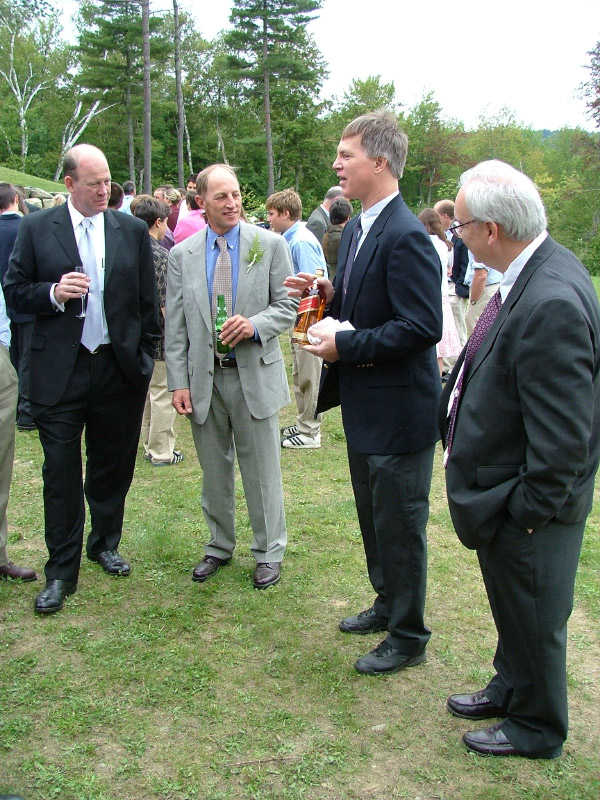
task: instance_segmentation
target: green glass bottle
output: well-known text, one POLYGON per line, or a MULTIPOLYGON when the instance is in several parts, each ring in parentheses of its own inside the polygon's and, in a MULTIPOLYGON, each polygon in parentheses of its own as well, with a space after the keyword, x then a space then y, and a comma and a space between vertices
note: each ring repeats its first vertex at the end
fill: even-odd
POLYGON ((218 305, 217 310, 217 314, 215 320, 216 344, 217 352, 223 355, 230 353, 230 348, 228 344, 223 344, 221 341, 220 336, 223 324, 228 318, 224 295, 218 295, 217 300, 218 305))

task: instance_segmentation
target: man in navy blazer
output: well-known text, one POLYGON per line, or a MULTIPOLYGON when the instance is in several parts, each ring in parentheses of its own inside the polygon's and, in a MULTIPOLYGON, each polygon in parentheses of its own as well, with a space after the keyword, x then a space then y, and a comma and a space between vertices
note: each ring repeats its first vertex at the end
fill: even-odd
POLYGON ((574 255, 547 236, 545 210, 535 185, 524 175, 503 162, 489 160, 463 174, 455 208, 456 230, 477 261, 504 273, 498 292, 481 314, 493 321, 485 334, 483 325, 476 326, 471 338, 480 342, 478 348, 468 346, 459 358, 440 400, 440 424, 446 447, 446 481, 451 517, 462 544, 476 550, 499 639, 493 665, 496 673, 484 690, 449 697, 446 707, 454 715, 475 721, 501 716, 502 722, 464 734, 463 741, 471 751, 497 756, 520 755, 535 758, 553 758, 560 755, 567 732, 566 628, 573 602, 575 577, 586 519, 591 507, 600 451, 600 307, 588 273, 574 255))
MULTIPOLYGON (((440 260, 424 227, 408 209, 397 189, 407 154, 407 140, 392 114, 381 110, 357 118, 344 129, 334 164, 345 197, 362 202, 362 213, 347 224, 341 239, 335 285, 321 279, 327 293, 329 316, 352 324, 352 329, 322 334, 321 342, 305 349, 325 359, 318 408, 320 412, 340 402, 346 439, 351 476, 369 575, 376 597, 372 607, 340 622, 342 632, 361 634, 387 630, 386 640, 354 664, 359 672, 370 674, 388 673, 423 662, 430 633, 424 622, 426 578, 426 527, 434 450, 437 438, 436 417, 440 385, 434 348, 442 333, 440 260)), ((285 281, 292 292, 300 292, 313 277, 302 273, 285 281)))
POLYGON ((36 315, 31 341, 30 404, 44 451, 44 501, 46 541, 49 552, 44 590, 36 597, 35 610, 43 614, 62 609, 63 599, 76 590, 82 546, 85 510, 84 493, 90 510, 91 528, 87 541, 87 555, 109 574, 128 575, 130 566, 117 550, 121 536, 126 495, 132 479, 145 398, 154 363, 154 340, 160 336, 157 293, 147 224, 137 218, 106 210, 112 178, 103 152, 86 143, 72 148, 64 158, 64 179, 71 196, 66 204, 23 217, 5 280, 6 301, 15 311, 36 315), (96 299, 90 295, 86 319, 81 318, 81 295, 88 292, 90 277, 74 269, 83 263, 82 238, 88 225, 93 261, 96 299), (85 482, 82 486, 81 436, 85 426, 86 448, 85 482), (87 335, 90 319, 97 319, 97 344, 92 346, 87 335), (93 318, 89 311, 92 300, 101 313, 93 318))

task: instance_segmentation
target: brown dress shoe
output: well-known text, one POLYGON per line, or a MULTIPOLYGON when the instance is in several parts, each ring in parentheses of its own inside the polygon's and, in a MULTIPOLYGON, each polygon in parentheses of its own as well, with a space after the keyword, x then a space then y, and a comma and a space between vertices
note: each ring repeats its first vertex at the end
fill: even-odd
POLYGON ((501 729, 502 722, 482 730, 472 731, 465 733, 463 737, 463 741, 467 748, 481 755, 504 756, 514 756, 519 754, 507 738, 501 729))
POLYGON ((280 562, 262 562, 257 564, 253 577, 253 584, 256 589, 264 589, 275 584, 280 580, 281 564, 280 562))
POLYGON ((11 579, 16 580, 20 580, 24 582, 29 582, 37 580, 37 573, 33 570, 29 568, 19 566, 10 561, 5 565, 0 567, 0 579, 5 580, 11 579))
POLYGON ((507 713, 506 709, 495 705, 486 697, 483 689, 473 694, 458 694, 450 696, 447 700, 446 705, 449 712, 458 717, 470 719, 486 719, 496 717, 506 717, 507 713))
POLYGON ((230 559, 222 559, 211 555, 207 555, 196 566, 193 571, 192 580, 196 582, 203 582, 213 575, 223 566, 229 563, 230 559))

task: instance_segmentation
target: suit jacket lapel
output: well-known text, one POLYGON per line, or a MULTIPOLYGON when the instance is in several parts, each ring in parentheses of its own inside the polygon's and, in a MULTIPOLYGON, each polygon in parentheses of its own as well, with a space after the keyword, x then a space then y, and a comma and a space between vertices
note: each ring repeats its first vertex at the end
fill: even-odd
POLYGON ((250 270, 248 254, 252 246, 255 234, 251 226, 240 220, 239 259, 237 287, 235 302, 235 313, 243 314, 246 303, 251 295, 258 271, 257 264, 254 264, 250 270))
MULTIPOLYGON (((81 261, 67 204, 66 203, 58 207, 52 219, 52 232, 61 248, 71 262, 72 266, 80 265, 81 261)), ((70 271, 70 268, 63 271, 70 271)))
POLYGON ((191 237, 187 240, 187 250, 182 265, 182 287, 190 287, 203 319, 209 331, 212 331, 212 320, 206 273, 206 255, 207 227, 198 234, 191 237))
MULTIPOLYGON (((345 298, 343 300, 343 319, 348 319, 351 315, 360 291, 364 277, 378 247, 378 237, 383 232, 385 225, 398 203, 398 195, 389 202, 381 212, 367 234, 355 258, 348 284, 345 298)), ((337 284, 341 288, 343 284, 343 275, 337 284)), ((348 248, 345 248, 345 254, 347 259, 348 248)))
POLYGON ((121 244, 122 236, 122 232, 116 216, 107 210, 104 215, 105 241, 105 261, 104 265, 105 271, 105 286, 107 284, 114 265, 116 255, 121 244))
POLYGON ((498 314, 473 359, 465 385, 484 361, 492 348, 500 331, 512 309, 518 301, 529 281, 538 268, 547 260, 555 248, 555 242, 548 236, 545 240, 526 263, 510 291, 498 314))

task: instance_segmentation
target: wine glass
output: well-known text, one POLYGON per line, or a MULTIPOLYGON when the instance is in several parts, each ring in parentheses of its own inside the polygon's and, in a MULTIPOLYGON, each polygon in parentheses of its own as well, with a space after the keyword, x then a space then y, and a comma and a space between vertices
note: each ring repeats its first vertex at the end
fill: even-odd
MULTIPOLYGON (((81 294, 81 312, 75 316, 80 319, 84 319, 86 316, 87 294, 81 294)), ((78 265, 73 268, 73 271, 83 274, 85 274, 84 266, 78 265)))

